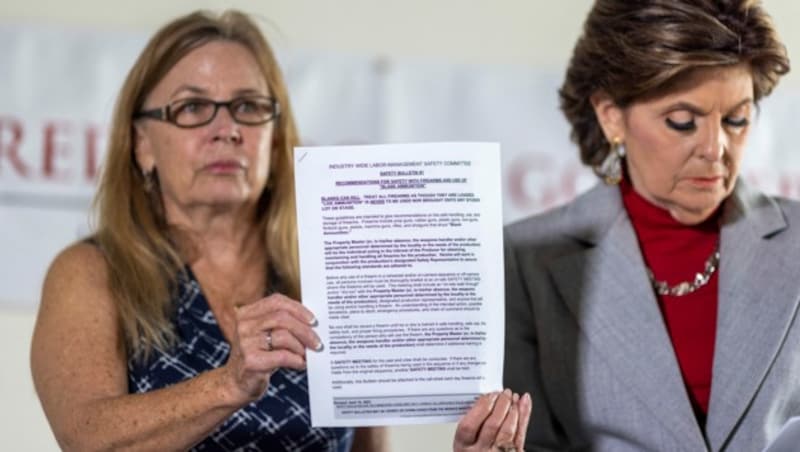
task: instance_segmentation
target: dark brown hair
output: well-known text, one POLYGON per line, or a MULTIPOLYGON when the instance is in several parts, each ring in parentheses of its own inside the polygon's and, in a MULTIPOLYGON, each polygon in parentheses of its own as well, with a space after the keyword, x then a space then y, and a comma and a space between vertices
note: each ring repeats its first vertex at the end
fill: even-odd
POLYGON ((594 112, 590 98, 596 92, 604 90, 618 106, 623 108, 635 101, 663 93, 699 68, 748 64, 752 71, 755 102, 772 92, 781 76, 789 72, 790 66, 786 50, 779 38, 770 18, 757 0, 597 0, 585 21, 582 35, 577 42, 560 92, 561 108, 571 125, 571 139, 579 145, 582 161, 588 165, 597 165, 606 157, 609 147, 594 112))

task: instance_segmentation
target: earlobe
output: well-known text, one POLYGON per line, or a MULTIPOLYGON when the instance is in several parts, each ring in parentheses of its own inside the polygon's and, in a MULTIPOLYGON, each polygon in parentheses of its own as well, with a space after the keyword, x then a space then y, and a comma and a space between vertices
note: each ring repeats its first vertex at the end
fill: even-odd
POLYGON ((135 158, 140 169, 145 173, 152 172, 155 166, 155 162, 149 140, 140 125, 134 123, 132 141, 133 139, 133 150, 135 158))
POLYGON ((594 109, 598 121, 608 142, 619 141, 624 141, 625 135, 624 119, 622 110, 611 97, 611 96, 604 91, 600 90, 590 96, 590 101, 594 109))

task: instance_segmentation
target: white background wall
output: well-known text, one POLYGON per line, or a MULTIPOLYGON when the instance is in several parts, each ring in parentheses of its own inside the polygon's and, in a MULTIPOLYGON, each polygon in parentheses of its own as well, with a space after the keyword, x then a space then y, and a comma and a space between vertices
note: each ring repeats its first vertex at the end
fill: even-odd
MULTIPOLYGON (((0 0, 0 23, 52 24, 57 27, 75 27, 102 30, 129 30, 135 32, 151 32, 170 18, 200 7, 216 9, 235 7, 256 14, 273 24, 269 34, 275 47, 329 51, 338 54, 382 55, 392 58, 432 60, 479 64, 540 66, 552 70, 561 70, 565 65, 584 18, 591 5, 591 0, 541 0, 340 0, 336 1, 308 0, 215 1, 207 0, 139 0, 128 2, 89 0, 67 2, 48 0, 0 0)), ((0 450, 45 451, 57 449, 34 393, 29 374, 28 353, 35 311, 0 309, 0 356, 4 357, 0 370, 0 450)), ((395 452, 447 450, 450 445, 453 425, 394 428, 391 432, 395 452)), ((766 0, 766 7, 772 14, 794 62, 800 66, 800 27, 795 26, 800 17, 800 2, 792 0, 766 0)), ((800 87, 799 67, 782 82, 800 87)), ((4 217, 0 221, 14 221, 4 217)))

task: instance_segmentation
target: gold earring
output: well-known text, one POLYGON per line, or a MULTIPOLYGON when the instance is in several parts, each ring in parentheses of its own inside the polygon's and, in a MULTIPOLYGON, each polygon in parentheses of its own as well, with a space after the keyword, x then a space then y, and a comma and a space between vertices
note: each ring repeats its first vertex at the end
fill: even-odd
POLYGON ((150 193, 152 191, 155 184, 154 178, 153 169, 148 171, 144 170, 142 171, 143 183, 143 188, 146 192, 150 193))
POLYGON ((606 156, 600 164, 593 167, 596 174, 602 178, 607 185, 618 185, 622 178, 622 160, 625 156, 625 150, 621 139, 615 137, 609 144, 609 149, 606 156))

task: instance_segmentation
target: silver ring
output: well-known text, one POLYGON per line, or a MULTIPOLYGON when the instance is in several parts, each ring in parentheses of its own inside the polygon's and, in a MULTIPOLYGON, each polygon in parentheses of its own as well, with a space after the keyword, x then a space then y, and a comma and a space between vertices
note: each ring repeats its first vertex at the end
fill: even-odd
POLYGON ((273 351, 273 347, 272 330, 267 330, 265 335, 265 339, 267 350, 268 351, 273 351))

